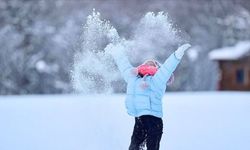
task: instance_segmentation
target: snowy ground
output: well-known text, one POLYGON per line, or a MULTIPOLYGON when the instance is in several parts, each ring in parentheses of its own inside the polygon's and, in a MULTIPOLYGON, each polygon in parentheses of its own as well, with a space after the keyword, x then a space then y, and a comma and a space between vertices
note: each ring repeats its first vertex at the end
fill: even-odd
MULTIPOLYGON (((133 118, 127 115, 123 104, 124 100, 124 95, 58 95, 54 96, 16 96, 0 97, 0 150, 126 150, 129 144, 134 121, 133 118)), ((227 92, 223 93, 210 92, 208 93, 167 93, 164 99, 164 134, 161 143, 161 150, 250 150, 250 93, 231 93, 227 92)))

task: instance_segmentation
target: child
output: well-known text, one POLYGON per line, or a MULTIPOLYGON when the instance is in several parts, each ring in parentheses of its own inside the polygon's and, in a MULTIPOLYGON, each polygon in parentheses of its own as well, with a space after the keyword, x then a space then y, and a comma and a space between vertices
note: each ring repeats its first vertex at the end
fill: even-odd
POLYGON ((166 89, 166 85, 168 81, 171 77, 176 68, 180 62, 185 52, 192 45, 185 44, 178 48, 173 54, 169 56, 167 60, 161 65, 155 60, 150 60, 145 62, 137 68, 132 67, 128 60, 124 54, 125 49, 122 44, 109 44, 105 50, 109 52, 113 57, 124 79, 127 83, 127 93, 125 102, 128 114, 135 117, 135 122, 133 134, 131 138, 131 143, 128 150, 138 150, 143 149, 145 143, 148 150, 159 150, 159 147, 162 134, 163 127, 162 116, 163 118, 162 109, 162 99, 164 95, 166 89))

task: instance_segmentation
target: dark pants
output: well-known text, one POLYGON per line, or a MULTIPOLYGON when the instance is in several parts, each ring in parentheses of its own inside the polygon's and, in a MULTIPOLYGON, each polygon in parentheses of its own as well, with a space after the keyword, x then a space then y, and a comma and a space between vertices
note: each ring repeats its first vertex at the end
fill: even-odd
POLYGON ((163 127, 163 123, 161 118, 156 117, 149 115, 143 115, 145 116, 137 117, 135 119, 135 124, 133 134, 131 138, 131 143, 129 149, 130 150, 142 150, 146 143, 147 150, 159 150, 160 142, 162 134, 163 127))

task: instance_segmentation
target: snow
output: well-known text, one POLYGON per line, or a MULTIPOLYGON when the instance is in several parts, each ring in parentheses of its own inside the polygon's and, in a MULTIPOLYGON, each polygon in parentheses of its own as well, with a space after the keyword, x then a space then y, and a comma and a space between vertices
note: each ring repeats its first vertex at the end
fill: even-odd
POLYGON ((37 62, 36 65, 36 69, 40 72, 45 72, 43 71, 47 72, 44 70, 48 70, 45 68, 47 68, 47 64, 43 61, 41 60, 37 62))
POLYGON ((112 36, 115 29, 112 26, 107 20, 101 19, 100 13, 93 10, 93 13, 87 17, 87 21, 85 25, 84 25, 81 43, 80 51, 76 51, 74 61, 73 68, 71 76, 72 76, 72 84, 75 90, 75 91, 83 93, 108 93, 112 92, 111 83, 116 80, 119 74, 110 56, 105 54, 104 50, 106 46, 109 42, 108 40, 108 36, 112 36), (100 90, 100 85, 104 86, 100 90))
POLYGON ((198 59, 200 48, 200 46, 195 46, 191 47, 187 52, 187 55, 190 60, 192 61, 196 61, 198 59))
POLYGON ((243 57, 245 55, 250 51, 250 41, 240 41, 242 42, 238 42, 235 46, 230 47, 226 47, 218 49, 216 49, 210 52, 209 54, 209 58, 213 60, 238 60, 238 59, 243 57))
MULTIPOLYGON (((42 96, 38 95, 28 96, 0 96, 0 149, 3 150, 127 150, 133 128, 134 119, 126 114, 124 103, 125 95, 48 95, 42 96)), ((164 119, 164 131, 161 143, 161 150, 250 150, 250 122, 249 118, 250 114, 250 92, 220 92, 180 93, 167 93, 164 98, 164 119)))

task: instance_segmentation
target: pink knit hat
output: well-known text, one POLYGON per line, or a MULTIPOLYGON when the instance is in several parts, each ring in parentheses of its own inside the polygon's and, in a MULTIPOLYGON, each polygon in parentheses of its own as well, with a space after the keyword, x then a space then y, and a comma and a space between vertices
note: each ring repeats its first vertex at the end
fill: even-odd
POLYGON ((157 61, 150 59, 152 60, 147 60, 141 65, 137 67, 138 73, 143 76, 148 75, 153 76, 157 71, 160 66, 160 62, 159 64, 157 61))

